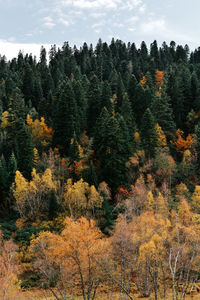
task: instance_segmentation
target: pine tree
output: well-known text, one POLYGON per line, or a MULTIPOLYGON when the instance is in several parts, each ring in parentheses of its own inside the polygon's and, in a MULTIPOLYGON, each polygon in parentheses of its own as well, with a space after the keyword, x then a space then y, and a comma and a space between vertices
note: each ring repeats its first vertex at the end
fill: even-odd
POLYGON ((90 161, 90 163, 89 167, 86 171, 84 177, 84 181, 88 183, 91 187, 93 184, 97 190, 98 186, 98 180, 95 168, 94 169, 94 165, 92 161, 90 161))
POLYGON ((87 131, 89 135, 91 135, 94 129, 95 124, 101 112, 101 86, 99 81, 96 75, 93 75, 90 81, 90 84, 88 92, 88 103, 87 122, 87 131))
POLYGON ((169 97, 163 89, 160 97, 156 96, 154 98, 152 102, 151 109, 152 112, 156 123, 160 123, 159 124, 167 135, 169 136, 173 134, 174 133, 176 128, 175 123, 173 119, 173 112, 170 103, 170 99, 169 97))
POLYGON ((191 87, 192 99, 193 107, 192 105, 193 110, 197 112, 200 111, 200 87, 199 80, 198 80, 196 72, 193 72, 191 78, 191 87))
POLYGON ((27 104, 29 100, 33 101, 34 89, 34 77, 33 72, 31 66, 27 63, 26 62, 24 69, 23 84, 22 91, 24 95, 25 101, 26 105, 27 104))
POLYGON ((58 146, 62 154, 68 154, 70 142, 72 137, 73 137, 74 132, 78 135, 80 131, 78 127, 79 123, 77 111, 77 105, 76 103, 74 93, 71 85, 68 81, 68 83, 63 83, 63 85, 60 92, 56 110, 55 115, 54 128, 53 145, 54 147, 58 146))
POLYGON ((80 159, 79 150, 79 146, 77 140, 76 134, 74 132, 73 138, 71 140, 69 147, 69 156, 72 163, 75 161, 79 161, 80 159))
POLYGON ((102 92, 101 109, 103 109, 103 107, 106 107, 109 112, 111 113, 113 109, 113 104, 111 99, 112 97, 112 91, 110 85, 108 81, 104 81, 103 83, 102 92))
POLYGON ((8 176, 8 172, 6 162, 4 157, 2 154, 0 161, 0 178, 1 188, 3 192, 4 193, 8 191, 9 184, 8 179, 9 179, 8 176))
POLYGON ((142 116, 144 112, 147 108, 145 95, 145 91, 141 84, 137 84, 136 91, 135 95, 131 102, 132 103, 132 107, 134 115, 135 115, 136 123, 139 127, 141 122, 142 116))
POLYGON ((160 67, 160 57, 158 49, 157 42, 155 39, 154 41, 150 46, 150 52, 151 60, 152 58, 155 64, 156 69, 159 69, 160 67))
POLYGON ((94 138, 94 144, 95 154, 99 163, 98 168, 100 179, 106 181, 112 189, 114 191, 116 191, 116 188, 121 185, 127 184, 126 169, 125 163, 130 155, 129 146, 128 135, 127 137, 128 130, 124 121, 122 126, 122 120, 118 121, 116 117, 109 115, 105 108, 104 108, 100 117, 97 123, 94 138))
POLYGON ((52 189, 49 196, 49 200, 48 215, 50 219, 54 219, 52 218, 56 217, 58 208, 57 198, 56 197, 55 191, 56 190, 52 189))
POLYGON ((120 113, 123 117, 125 121, 128 128, 130 137, 131 137, 132 140, 133 135, 134 137, 135 131, 135 120, 134 116, 129 99, 127 94, 125 94, 123 98, 122 104, 120 108, 120 113))
POLYGON ((78 122, 79 120, 80 132, 81 134, 86 128, 86 119, 87 103, 84 90, 82 85, 80 81, 78 81, 74 80, 72 84, 75 97, 75 98, 77 105, 78 119, 75 121, 78 122))
POLYGON ((111 115, 108 111, 106 107, 104 107, 101 112, 100 116, 99 116, 95 125, 94 137, 93 146, 94 150, 97 151, 98 151, 100 145, 106 133, 106 125, 111 115))
POLYGON ((33 166, 33 155, 34 155, 33 151, 33 147, 31 137, 29 130, 22 120, 23 119, 18 119, 16 122, 16 153, 15 153, 17 161, 18 170, 28 179, 30 179, 33 166))
POLYGON ((151 157, 154 155, 155 149, 157 145, 157 135, 155 125, 156 125, 152 114, 150 110, 151 109, 147 109, 144 114, 142 119, 140 131, 141 138, 142 144, 146 154, 150 157, 151 157))
POLYGON ((11 185, 14 181, 15 176, 17 169, 17 163, 14 153, 12 153, 8 163, 8 172, 9 184, 11 185))
POLYGON ((125 93, 125 89, 121 76, 121 74, 119 74, 118 77, 117 92, 117 96, 116 111, 119 112, 120 110, 121 105, 122 105, 123 98, 125 93))
POLYGON ((137 85, 138 83, 136 77, 133 75, 131 75, 130 79, 129 79, 127 91, 129 100, 131 104, 132 107, 132 111, 134 111, 135 101, 137 90, 137 85))

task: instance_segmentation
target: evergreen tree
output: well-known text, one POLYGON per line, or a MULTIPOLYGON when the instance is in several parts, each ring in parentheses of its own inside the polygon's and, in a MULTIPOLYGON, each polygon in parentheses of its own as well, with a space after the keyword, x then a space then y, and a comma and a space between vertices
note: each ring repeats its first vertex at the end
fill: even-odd
POLYGON ((150 46, 150 54, 151 58, 154 62, 156 70, 157 69, 161 68, 160 67, 160 57, 158 49, 157 42, 155 39, 154 41, 150 46))
POLYGON ((33 155, 34 155, 33 151, 33 147, 31 137, 29 130, 22 120, 23 119, 19 119, 17 120, 16 121, 16 153, 15 153, 17 161, 18 170, 28 179, 30 179, 33 166, 33 155))
POLYGON ((77 108, 78 118, 76 121, 77 123, 79 120, 80 132, 80 133, 84 131, 86 128, 86 119, 87 103, 83 87, 80 81, 78 81, 74 80, 72 84, 75 97, 75 100, 77 104, 77 108))
POLYGON ((15 176, 17 169, 17 163, 14 153, 12 153, 10 158, 8 162, 8 176, 10 186, 14 181, 15 177, 15 176))
POLYGON ((123 117, 126 123, 127 127, 129 131, 130 138, 133 139, 133 138, 135 131, 135 120, 134 116, 129 99, 127 94, 125 94, 123 98, 122 104, 120 108, 120 113, 123 117))
POLYGON ((176 127, 173 118, 173 112, 170 103, 170 98, 169 98, 163 88, 161 95, 162 96, 155 96, 152 103, 151 108, 155 121, 155 122, 159 124, 167 135, 172 135, 175 131, 176 127))
POLYGON ((156 145, 157 147, 157 134, 155 126, 156 125, 152 114, 150 110, 151 109, 147 109, 144 114, 142 119, 140 131, 141 138, 142 144, 146 154, 150 157, 154 156, 156 145))
POLYGON ((90 136, 93 132, 94 126, 101 112, 101 86, 99 81, 96 75, 93 75, 90 81, 90 84, 88 92, 88 103, 87 122, 87 131, 90 136))
POLYGON ((133 75, 132 74, 129 80, 127 92, 128 93, 128 97, 132 106, 132 109, 134 109, 134 107, 135 103, 134 103, 136 95, 137 85, 138 84, 137 81, 136 77, 133 75))
POLYGON ((58 207, 57 199, 56 197, 55 190, 51 190, 49 197, 48 201, 49 200, 48 212, 48 216, 50 219, 51 221, 55 216, 56 218, 58 207))
MULTIPOLYGON (((109 115, 105 108, 104 108, 100 117, 97 122, 94 138, 94 144, 95 154, 99 163, 98 168, 100 179, 106 181, 114 192, 118 186, 127 184, 126 169, 125 164, 130 154, 130 152, 126 150, 129 149, 129 145, 127 135, 128 129, 124 130, 121 129, 121 125, 117 119, 113 116, 109 116, 109 115)), ((123 126, 126 126, 124 121, 123 126)))
POLYGON ((102 110, 105 106, 110 113, 113 111, 113 104, 111 99, 112 97, 112 93, 110 85, 108 81, 104 81, 106 82, 103 82, 102 95, 101 106, 103 107, 101 108, 102 110))
POLYGON ((92 161, 90 161, 90 163, 89 167, 86 171, 84 177, 84 181, 88 183, 91 187, 93 184, 97 190, 98 186, 98 180, 95 168, 94 169, 94 165, 92 161))
POLYGON ((3 199, 4 199, 8 191, 9 185, 9 181, 7 180, 9 180, 7 167, 5 159, 3 155, 2 154, 0 161, 0 193, 2 197, 0 198, 3 199))
POLYGON ((93 146, 94 150, 97 152, 102 141, 106 133, 106 128, 105 123, 106 125, 111 115, 108 111, 106 107, 104 107, 101 112, 100 116, 99 116, 95 125, 94 137, 93 146))
MULTIPOLYGON (((139 83, 138 85, 137 83, 136 92, 134 98, 132 100, 132 106, 133 112, 135 116, 136 122, 136 123, 139 127, 141 122, 142 116, 144 112, 147 108, 146 100, 145 95, 145 91, 142 85, 139 83)), ((146 93, 148 93, 147 91, 146 93)))
POLYGON ((58 146, 61 151, 62 154, 68 154, 70 142, 72 137, 73 137, 74 132, 78 135, 80 131, 78 127, 79 123, 77 111, 77 105, 75 99, 74 93, 71 85, 69 82, 67 83, 64 82, 62 87, 60 93, 55 114, 54 127, 53 145, 54 147, 58 146))
POLYGON ((77 140, 76 134, 74 132, 73 138, 71 140, 69 147, 69 156, 72 163, 75 161, 79 161, 80 159, 79 150, 79 146, 77 140))
POLYGON ((22 91, 24 95, 25 103, 27 104, 29 100, 33 101, 34 89, 34 75, 31 66, 27 63, 26 62, 24 70, 23 83, 22 91))
POLYGON ((121 75, 120 73, 118 77, 117 92, 117 97, 116 110, 118 113, 122 104, 123 98, 125 93, 125 89, 121 76, 121 75))
POLYGON ((200 84, 198 79, 197 76, 196 72, 193 72, 191 78, 191 87, 192 105, 193 103, 192 107, 194 111, 198 112, 200 109, 200 84))

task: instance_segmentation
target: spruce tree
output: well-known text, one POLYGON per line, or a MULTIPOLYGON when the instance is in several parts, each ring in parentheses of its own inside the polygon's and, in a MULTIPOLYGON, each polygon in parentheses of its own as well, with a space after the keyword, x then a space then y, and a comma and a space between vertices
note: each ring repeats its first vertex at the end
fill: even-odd
POLYGON ((152 114, 150 110, 151 109, 147 109, 144 114, 141 123, 140 134, 143 147, 147 156, 149 157, 153 157, 155 152, 155 149, 157 145, 157 134, 155 126, 156 125, 152 114))
POLYGON ((130 100, 129 102, 128 96, 126 93, 123 98, 122 104, 120 108, 120 113, 123 117, 126 123, 127 127, 129 131, 130 138, 133 139, 133 138, 135 131, 135 120, 131 105, 130 100))
POLYGON ((198 112, 200 109, 200 84, 198 79, 197 76, 196 72, 193 72, 191 78, 191 87, 192 101, 192 105, 193 103, 192 107, 194 111, 198 112))
POLYGON ((78 122, 79 120, 80 132, 81 134, 86 128, 86 119, 87 103, 83 87, 80 81, 78 81, 74 80, 72 84, 75 98, 75 100, 77 104, 78 119, 75 121, 78 122))
POLYGON ((22 120, 23 119, 18 119, 16 122, 16 153, 15 153, 17 161, 18 170, 28 179, 30 179, 33 166, 33 155, 34 155, 33 151, 33 147, 31 137, 29 130, 22 120))
POLYGON ((101 112, 101 86, 99 81, 96 75, 93 75, 90 81, 90 84, 88 92, 88 102, 87 121, 87 131, 89 135, 91 135, 94 129, 95 124, 101 112))
POLYGON ((97 151, 98 151, 99 148, 106 133, 106 125, 111 115, 108 111, 106 107, 104 107, 101 112, 100 116, 99 116, 95 125, 94 135, 93 146, 94 150, 97 151))
POLYGON ((94 185, 97 190, 98 186, 98 180, 95 168, 94 169, 94 165, 92 161, 90 161, 90 163, 89 167, 86 171, 84 177, 84 181, 88 183, 90 186, 93 185, 94 185))
POLYGON ((68 154, 70 142, 72 137, 73 137, 74 132, 78 135, 80 131, 78 127, 79 123, 77 111, 77 105, 75 99, 74 93, 71 85, 68 81, 67 83, 63 83, 63 86, 61 86, 61 90, 59 96, 57 107, 55 114, 54 127, 53 145, 54 147, 58 146, 62 154, 68 154))
POLYGON ((33 71, 31 67, 27 62, 25 65, 24 71, 23 82, 23 84, 22 91, 24 95, 25 101, 26 105, 27 104, 29 100, 33 101, 34 89, 34 76, 33 71))
POLYGON ((160 96, 155 96, 152 103, 151 108, 151 110, 155 120, 155 122, 159 124, 167 135, 173 134, 174 133, 176 128, 175 123, 173 119, 173 112, 170 103, 170 99, 169 97, 163 89, 160 96))
POLYGON ((12 153, 10 158, 8 162, 8 174, 9 184, 11 185, 14 181, 17 169, 17 163, 14 153, 12 153))
POLYGON ((55 216, 56 218, 58 207, 57 199, 56 197, 55 190, 51 190, 49 197, 48 214, 48 218, 49 216, 50 220, 54 218, 55 216))
POLYGON ((103 82, 102 95, 101 106, 102 106, 101 110, 102 109, 104 108, 102 107, 106 107, 109 112, 111 113, 113 109, 113 104, 111 99, 112 97, 112 91, 110 85, 108 81, 104 81, 106 82, 103 82))
POLYGON ((100 117, 97 122, 96 127, 94 138, 94 143, 95 155, 98 161, 98 172, 101 180, 105 180, 112 189, 115 192, 118 186, 127 184, 126 169, 125 164, 130 154, 129 150, 129 143, 127 133, 129 132, 124 121, 122 126, 121 120, 120 123, 115 116, 109 115, 106 109, 104 108, 100 117))
POLYGON ((79 150, 79 146, 77 140, 77 138, 75 132, 74 132, 73 136, 70 142, 69 149, 69 154, 70 160, 73 164, 74 161, 79 161, 80 159, 79 150))
POLYGON ((158 49, 157 42, 155 39, 154 41, 150 46, 150 54, 151 60, 153 60, 155 64, 156 69, 159 69, 160 67, 160 57, 158 49))

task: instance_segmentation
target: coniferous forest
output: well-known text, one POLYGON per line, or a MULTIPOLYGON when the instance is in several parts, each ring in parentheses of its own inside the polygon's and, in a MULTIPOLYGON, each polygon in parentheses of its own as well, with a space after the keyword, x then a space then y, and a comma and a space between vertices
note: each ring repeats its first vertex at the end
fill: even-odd
POLYGON ((189 47, 178 45, 173 41, 168 45, 164 42, 160 47, 155 40, 150 46, 142 42, 139 48, 134 44, 112 39, 110 45, 99 40, 96 46, 84 44, 79 48, 70 46, 66 41, 60 49, 53 45, 48 54, 42 46, 39 61, 31 55, 20 53, 8 62, 4 56, 0 58, 0 284, 0 299, 82 299, 86 300, 101 299, 135 299, 139 298, 180 300, 200 297, 200 47, 191 52, 189 47))

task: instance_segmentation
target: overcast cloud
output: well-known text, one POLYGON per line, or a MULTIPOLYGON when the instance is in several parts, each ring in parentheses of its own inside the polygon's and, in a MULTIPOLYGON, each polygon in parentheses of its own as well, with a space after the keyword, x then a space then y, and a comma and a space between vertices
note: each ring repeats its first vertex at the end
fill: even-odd
POLYGON ((112 37, 121 39, 126 42, 135 42, 138 46, 143 40, 149 45, 155 38, 160 45, 164 41, 169 42, 173 40, 180 44, 187 44, 193 49, 200 45, 200 20, 198 15, 200 10, 200 0, 189 1, 183 0, 31 0, 0 0, 0 53, 5 55, 9 59, 17 55, 20 49, 33 54, 38 57, 41 45, 43 45, 48 48, 53 44, 62 45, 64 41, 68 41, 72 47, 75 43, 78 47, 84 42, 96 44, 99 38, 109 43, 112 37))

